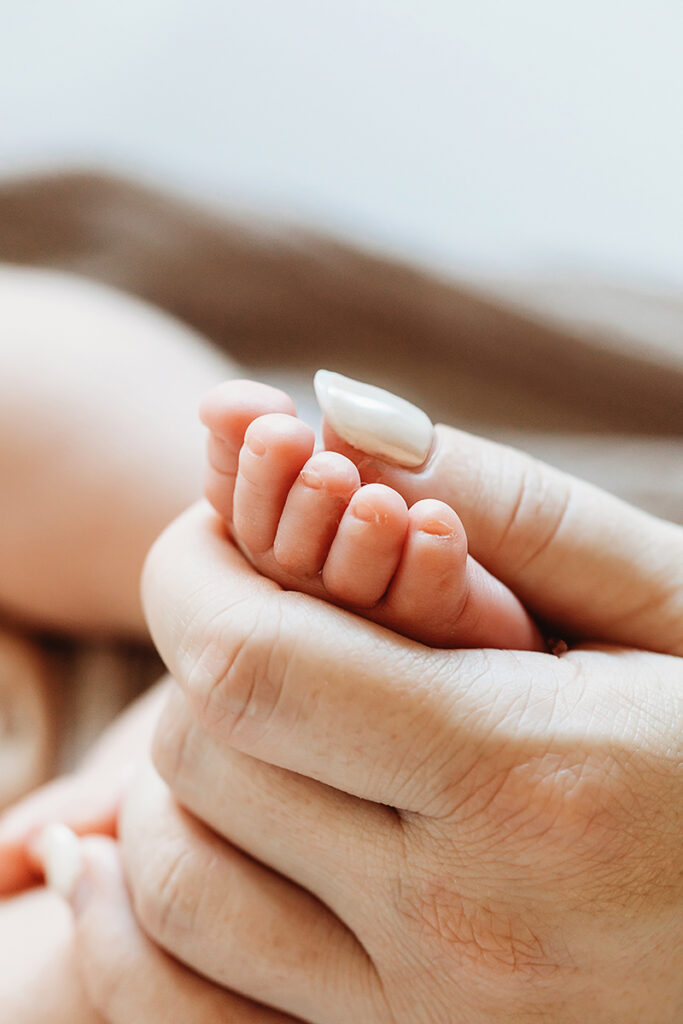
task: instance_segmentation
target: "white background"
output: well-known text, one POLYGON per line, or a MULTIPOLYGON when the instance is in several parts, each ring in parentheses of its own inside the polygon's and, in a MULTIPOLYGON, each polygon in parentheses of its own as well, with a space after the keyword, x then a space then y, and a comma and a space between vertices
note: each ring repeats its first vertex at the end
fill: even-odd
POLYGON ((683 286, 683 3, 679 0, 468 0, 142 0, 0 0, 0 172, 80 162, 131 171, 184 190, 305 220, 441 265, 478 272, 538 268, 607 271, 654 283, 683 286))

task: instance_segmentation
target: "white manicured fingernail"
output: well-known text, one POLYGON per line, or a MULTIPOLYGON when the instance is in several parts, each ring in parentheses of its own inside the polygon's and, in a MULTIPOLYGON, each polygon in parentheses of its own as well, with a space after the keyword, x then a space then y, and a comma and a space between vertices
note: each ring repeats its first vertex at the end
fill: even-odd
POLYGON ((79 840, 75 833, 65 825, 58 823, 53 823, 43 827, 37 846, 43 865, 46 883, 49 887, 68 900, 72 897, 78 880, 82 872, 83 864, 79 840))
POLYGON ((314 386, 319 405, 332 428, 349 444, 371 455, 411 468, 422 465, 426 459, 432 444, 434 429, 430 419, 421 409, 388 391, 344 376, 340 374, 321 369, 314 376, 314 386))

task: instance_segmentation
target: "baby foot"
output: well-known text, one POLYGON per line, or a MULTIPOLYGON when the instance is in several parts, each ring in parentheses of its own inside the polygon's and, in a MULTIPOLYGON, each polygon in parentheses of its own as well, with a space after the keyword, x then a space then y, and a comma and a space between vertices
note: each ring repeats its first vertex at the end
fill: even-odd
POLYGON ((396 491, 379 483, 362 486, 356 466, 342 454, 326 451, 314 452, 314 431, 296 417, 294 405, 285 393, 257 382, 232 380, 212 390, 202 403, 201 419, 209 429, 206 494, 251 564, 283 587, 333 602, 422 643, 438 647, 494 647, 510 649, 545 650, 541 636, 516 596, 467 554, 467 538, 457 514, 446 503, 426 498, 409 507, 396 491))

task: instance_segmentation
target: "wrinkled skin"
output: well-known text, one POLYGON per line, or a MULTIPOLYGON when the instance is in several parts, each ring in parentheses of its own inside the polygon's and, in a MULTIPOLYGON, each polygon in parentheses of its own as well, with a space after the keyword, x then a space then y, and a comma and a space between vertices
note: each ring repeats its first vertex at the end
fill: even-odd
MULTIPOLYGON (((159 540, 148 562, 144 597, 154 638, 177 683, 158 725, 152 759, 125 800, 120 822, 121 857, 107 840, 83 842, 87 868, 73 899, 77 960, 89 1004, 109 1023, 215 1019, 247 1024, 291 1021, 420 1024, 547 1021, 676 1024, 681 1010, 680 629, 680 532, 580 487, 553 503, 553 478, 544 477, 544 501, 505 494, 498 489, 498 504, 480 496, 490 529, 467 530, 476 555, 502 575, 534 607, 553 601, 555 625, 592 621, 601 641, 575 643, 564 656, 496 651, 433 651, 259 577, 225 537, 220 522, 201 504, 180 518, 159 540)), ((468 493, 461 491, 460 513, 467 520, 468 493)))
MULTIPOLYGON (((680 629, 679 532, 597 493, 563 481, 562 516, 553 502, 554 477, 545 476, 545 503, 510 498, 503 535, 495 536, 496 504, 475 541, 482 562, 510 560, 506 581, 544 601, 551 590, 556 623, 593 619, 604 640, 574 644, 564 656, 493 651, 433 651, 259 577, 225 538, 219 521, 202 505, 190 510, 159 540, 148 563, 144 596, 154 639, 179 685, 158 727, 153 757, 162 782, 150 767, 127 800, 121 823, 123 857, 138 922, 154 941, 219 987, 316 1024, 354 1020, 404 1024, 509 1021, 676 1022, 682 1005, 681 983, 680 629), (650 636, 650 652, 625 645, 629 630, 642 647, 650 636), (627 594, 617 616, 612 595, 627 594)), ((78 912, 83 922, 104 899, 93 852, 87 897, 78 912)))

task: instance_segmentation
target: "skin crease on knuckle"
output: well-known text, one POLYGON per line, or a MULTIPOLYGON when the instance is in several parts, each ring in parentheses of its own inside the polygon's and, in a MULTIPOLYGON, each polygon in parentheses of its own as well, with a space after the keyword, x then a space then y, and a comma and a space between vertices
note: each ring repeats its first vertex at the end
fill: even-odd
POLYGON ((187 745, 190 740, 193 727, 189 721, 179 715, 175 717, 171 725, 168 713, 164 716, 162 729, 158 729, 153 740, 152 753, 152 762, 159 773, 169 787, 173 792, 180 775, 185 769, 187 753, 187 745))
POLYGON ((209 734, 250 743, 260 738, 268 729, 270 721, 280 703, 287 675, 286 644, 282 642, 283 611, 278 595, 274 594, 271 599, 260 604, 257 599, 246 600, 217 615, 206 625, 201 627, 201 636, 185 640, 187 648, 192 654, 192 667, 186 679, 188 698, 198 719, 209 734))
POLYGON ((146 933, 163 947, 172 946, 174 937, 179 930, 191 931, 198 917, 202 878, 211 865, 199 865, 183 837, 167 837, 159 837, 158 845, 150 851, 149 857, 139 876, 134 875, 133 902, 135 913, 146 933))
POLYGON ((546 469, 530 456, 515 453, 517 462, 514 467, 504 461, 493 468, 500 480, 501 493, 508 493, 510 480, 514 483, 516 494, 514 501, 510 502, 510 513, 500 527, 496 550, 514 552, 515 570, 519 573, 531 568, 534 563, 553 542, 558 535, 567 516, 571 503, 571 492, 567 484, 562 485, 560 475, 549 477, 546 469), (529 531, 529 522, 541 522, 545 524, 543 532, 529 531), (549 503, 555 508, 554 516, 549 516, 549 503))
POLYGON ((193 721, 189 716, 184 699, 179 693, 172 693, 171 698, 165 709, 152 741, 151 758, 156 770, 172 791, 181 774, 197 766, 187 764, 188 749, 195 726, 193 721))
MULTIPOLYGON (((670 872, 664 869, 672 860, 677 840, 661 779, 657 779, 647 759, 633 755, 631 748, 551 745, 547 749, 522 747, 512 763, 502 764, 490 756, 488 780, 482 772, 481 787, 469 803, 471 815, 457 823, 457 830, 477 852, 480 864, 494 866, 501 857, 513 859, 518 872, 525 872, 531 891, 544 879, 571 909, 580 909, 587 899, 620 912, 639 903, 644 898, 657 902, 666 894, 670 872)), ((672 776, 665 787, 671 797, 672 776)))

